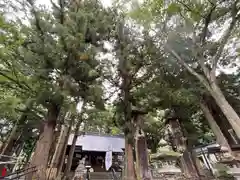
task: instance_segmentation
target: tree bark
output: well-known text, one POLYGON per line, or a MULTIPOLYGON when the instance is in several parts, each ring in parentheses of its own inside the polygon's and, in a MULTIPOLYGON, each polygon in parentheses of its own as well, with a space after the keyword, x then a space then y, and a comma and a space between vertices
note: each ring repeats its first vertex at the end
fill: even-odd
POLYGON ((125 138, 125 163, 124 176, 124 180, 136 180, 135 166, 134 164, 133 147, 131 143, 129 142, 128 138, 125 138))
POLYGON ((48 164, 51 168, 51 163, 57 150, 56 150, 58 143, 61 131, 62 130, 56 130, 57 127, 56 126, 53 137, 52 138, 52 144, 50 149, 48 161, 48 164))
POLYGON ((205 102, 200 102, 200 106, 209 124, 209 125, 213 132, 216 137, 216 142, 223 147, 226 147, 230 150, 228 151, 231 152, 231 149, 227 140, 222 132, 220 128, 216 122, 213 116, 212 115, 210 110, 205 102))
POLYGON ((151 173, 149 167, 148 150, 146 140, 146 138, 143 131, 140 136, 138 133, 136 136, 136 143, 135 147, 136 153, 136 164, 138 172, 137 173, 139 172, 139 176, 136 176, 140 179, 138 180, 151 180, 151 173))
POLYGON ((130 99, 130 89, 129 91, 130 80, 128 76, 124 75, 124 73, 122 74, 123 78, 123 82, 122 86, 123 88, 123 92, 122 90, 124 100, 123 101, 122 106, 124 107, 124 111, 125 131, 125 163, 124 180, 135 180, 137 179, 136 174, 134 162, 133 149, 133 145, 131 145, 135 142, 133 141, 134 129, 134 124, 131 117, 132 115, 132 109, 130 99))
POLYGON ((150 180, 152 179, 151 174, 149 167, 148 150, 146 138, 145 134, 142 128, 143 128, 144 120, 142 115, 138 114, 135 115, 136 121, 136 125, 135 140, 135 144, 136 162, 136 171, 137 179, 142 180, 150 180))
POLYGON ((74 122, 75 118, 74 114, 73 116, 72 114, 68 129, 67 130, 66 137, 65 135, 63 147, 61 152, 62 152, 61 154, 62 156, 57 164, 58 171, 57 175, 58 173, 58 177, 62 171, 64 162, 65 160, 67 147, 68 145, 68 140, 71 133, 72 126, 74 122))
POLYGON ((58 139, 58 143, 57 143, 53 157, 51 163, 51 168, 57 168, 58 163, 61 155, 62 150, 64 146, 65 139, 67 134, 67 127, 66 125, 62 125, 61 131, 58 139))
POLYGON ((186 139, 183 133, 183 126, 182 126, 177 118, 172 118, 168 120, 169 128, 169 133, 170 131, 173 138, 172 139, 172 145, 177 152, 183 153, 182 157, 180 159, 180 165, 182 170, 186 176, 191 177, 198 177, 198 171, 196 167, 192 156, 189 149, 191 149, 187 146, 186 139))
POLYGON ((32 179, 33 178, 39 178, 39 180, 46 180, 46 171, 48 164, 50 150, 53 140, 54 131, 56 126, 57 119, 60 111, 60 107, 59 106, 55 104, 51 104, 49 108, 48 107, 48 112, 46 122, 45 120, 43 130, 41 133, 38 140, 36 147, 31 164, 32 166, 37 168, 39 170, 35 173, 31 174, 28 176, 28 180, 32 179))
POLYGON ((203 96, 203 99, 205 103, 209 109, 215 121, 222 132, 227 141, 231 148, 234 145, 239 143, 240 142, 236 142, 236 136, 234 137, 229 133, 229 129, 232 129, 231 125, 227 119, 224 115, 220 108, 216 103, 216 102, 211 95, 207 95, 207 94, 203 96))
MULTIPOLYGON (((68 134, 65 140, 63 149, 62 150, 62 156, 59 161, 58 168, 57 166, 58 172, 57 173, 57 177, 59 177, 63 171, 63 166, 65 161, 67 148, 68 144, 68 140, 70 135, 71 130, 68 130, 68 134)), ((71 128, 70 126, 69 128, 71 128)))
POLYGON ((32 162, 32 166, 37 167, 39 170, 36 175, 42 180, 46 179, 46 170, 48 163, 49 153, 51 146, 52 142, 52 138, 54 134, 54 132, 55 124, 52 122, 45 122, 44 129, 40 136, 36 146, 36 149, 34 153, 32 162))
POLYGON ((202 167, 200 160, 197 156, 197 153, 195 151, 191 151, 193 152, 191 153, 193 158, 192 158, 194 162, 194 163, 199 175, 202 176, 206 175, 205 174, 202 167))
MULTIPOLYGON (((71 145, 68 157, 66 167, 64 173, 64 177, 67 177, 69 173, 71 170, 72 162, 74 154, 74 153, 76 146, 77 139, 79 135, 79 131, 80 130, 75 130, 74 136, 73 138, 72 145, 71 145)), ((78 128, 79 129, 79 125, 78 128)))
POLYGON ((118 66, 119 74, 122 79, 122 82, 120 86, 122 98, 121 105, 124 116, 124 122, 125 144, 125 163, 124 180, 136 180, 136 175, 134 163, 133 152, 133 146, 132 144, 134 143, 133 136, 135 131, 134 130, 134 124, 132 121, 132 116, 131 91, 132 75, 130 71, 130 65, 128 60, 125 56, 126 50, 126 46, 125 48, 124 43, 127 43, 126 39, 126 35, 124 33, 124 21, 120 22, 117 28, 118 30, 117 51, 117 55, 119 58, 118 66))
POLYGON ((236 134, 239 139, 240 139, 240 118, 236 112, 226 99, 224 95, 219 87, 216 83, 217 82, 212 82, 211 87, 212 91, 210 92, 212 96, 221 110, 228 120, 236 134))
POLYGON ((85 107, 85 103, 87 102, 83 102, 82 109, 81 113, 79 114, 79 118, 75 128, 74 135, 72 143, 69 154, 67 161, 67 163, 64 173, 64 177, 67 177, 71 169, 73 157, 76 146, 76 142, 79 135, 79 129, 82 122, 83 115, 85 107))
POLYGON ((199 176, 197 167, 195 166, 195 162, 194 162, 192 154, 187 150, 186 149, 183 153, 183 155, 180 159, 180 163, 183 171, 187 177, 197 177, 199 176))

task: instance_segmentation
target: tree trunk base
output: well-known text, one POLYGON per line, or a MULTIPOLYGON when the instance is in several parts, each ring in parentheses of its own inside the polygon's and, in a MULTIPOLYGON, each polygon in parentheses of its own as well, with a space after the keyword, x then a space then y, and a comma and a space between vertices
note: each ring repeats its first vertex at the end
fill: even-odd
POLYGON ((37 143, 35 152, 33 156, 32 163, 31 163, 33 167, 36 167, 38 171, 28 176, 27 180, 32 180, 33 177, 36 177, 40 179, 41 180, 46 180, 46 171, 48 163, 49 154, 52 143, 55 127, 55 123, 51 122, 46 122, 44 125, 44 129, 42 133, 40 134, 39 139, 37 143))
POLYGON ((124 178, 126 180, 137 180, 136 175, 134 161, 133 152, 133 148, 132 143, 131 145, 127 139, 125 141, 125 164, 126 162, 125 170, 124 175, 125 173, 124 178))

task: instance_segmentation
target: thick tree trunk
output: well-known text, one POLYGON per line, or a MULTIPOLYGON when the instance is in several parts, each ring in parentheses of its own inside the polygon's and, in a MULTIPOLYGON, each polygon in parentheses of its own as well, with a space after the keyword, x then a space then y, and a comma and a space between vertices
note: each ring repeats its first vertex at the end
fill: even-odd
POLYGON ((195 151, 191 151, 193 152, 191 153, 193 158, 192 158, 194 162, 194 163, 199 175, 202 176, 206 175, 205 174, 205 172, 203 170, 200 159, 197 157, 197 153, 195 151))
MULTIPOLYGON (((58 137, 56 139, 56 145, 54 146, 54 150, 53 155, 51 161, 50 167, 51 169, 56 168, 57 170, 60 160, 61 162, 61 157, 63 150, 65 141, 68 131, 68 126, 71 125, 71 120, 69 124, 70 125, 65 124, 61 125, 60 128, 60 132, 58 133, 58 137)), ((62 117, 63 117, 62 121, 64 122, 64 121, 69 118, 68 117, 69 113, 65 113, 62 117)), ((67 123, 66 121, 65 123, 67 123)))
POLYGON ((200 102, 200 106, 209 124, 209 125, 213 132, 216 137, 216 142, 223 147, 225 147, 229 149, 229 152, 231 152, 231 149, 226 138, 225 137, 220 128, 216 122, 210 110, 205 102, 200 102))
POLYGON ((183 155, 180 159, 180 165, 182 170, 186 176, 191 177, 198 177, 198 171, 195 165, 195 163, 188 147, 187 146, 186 139, 184 136, 182 127, 178 119, 174 118, 172 118, 168 120, 170 131, 168 131, 172 133, 173 140, 172 141, 172 145, 175 146, 175 150, 178 152, 183 153, 183 155))
POLYGON ((64 161, 65 163, 66 152, 68 144, 68 140, 71 133, 72 126, 75 119, 75 116, 73 116, 72 115, 71 120, 69 124, 69 126, 67 130, 66 136, 64 138, 64 142, 61 155, 62 157, 60 158, 58 164, 57 162, 58 174, 57 172, 58 176, 61 174, 63 167, 64 161))
POLYGON ((133 145, 131 145, 135 142, 133 140, 134 130, 134 124, 131 117, 132 117, 132 109, 130 99, 130 93, 128 88, 129 80, 127 78, 123 80, 123 85, 124 89, 123 94, 124 100, 122 106, 123 104, 124 109, 125 127, 128 134, 125 134, 125 163, 124 180, 135 180, 137 179, 136 174, 134 162, 133 149, 133 145))
POLYGON ((62 155, 59 162, 57 169, 58 169, 57 176, 58 178, 61 174, 62 177, 63 173, 62 175, 63 171, 63 167, 66 157, 66 153, 68 145, 68 141, 70 134, 71 131, 70 130, 66 138, 64 143, 64 147, 63 147, 61 155, 62 155))
POLYGON ((125 138, 125 163, 124 176, 124 180, 134 180, 138 179, 136 177, 134 161, 133 151, 133 147, 131 143, 129 142, 128 138, 125 138))
POLYGON ((37 168, 38 170, 37 172, 30 175, 28 177, 29 180, 33 178, 39 178, 39 180, 46 180, 46 171, 48 164, 50 149, 53 141, 54 129, 55 131, 56 124, 60 109, 60 107, 54 104, 52 104, 49 108, 47 118, 44 124, 43 130, 40 135, 36 147, 31 164, 32 166, 37 168))
POLYGON ((75 128, 74 135, 72 143, 69 154, 67 161, 67 163, 64 173, 64 177, 67 177, 71 169, 73 157, 75 151, 77 139, 79 135, 79 129, 82 122, 82 116, 84 112, 85 105, 85 101, 83 104, 81 113, 80 113, 78 121, 75 128))
POLYGON ((240 140, 240 118, 236 112, 226 99, 218 85, 217 86, 216 82, 213 82, 211 85, 211 87, 212 91, 210 92, 212 96, 223 113, 224 114, 231 125, 237 136, 240 140))
POLYGON ((78 130, 76 133, 76 130, 73 138, 72 145, 71 145, 67 161, 66 167, 64 173, 64 177, 67 177, 69 173, 71 170, 72 162, 74 154, 75 148, 76 148, 76 144, 79 133, 78 130))
POLYGON ((136 170, 137 178, 140 180, 150 180, 152 179, 151 174, 149 167, 148 150, 146 138, 145 134, 142 128, 143 128, 144 123, 143 114, 139 114, 143 112, 141 112, 135 111, 134 117, 135 119, 136 125, 135 140, 135 144, 136 162, 136 170))
POLYGON ((180 164, 181 168, 186 176, 189 177, 197 177, 199 176, 197 167, 196 167, 192 154, 187 150, 186 149, 183 153, 183 155, 180 159, 180 164))
POLYGON ((46 179, 46 170, 48 163, 49 154, 52 142, 52 138, 54 134, 55 123, 53 122, 45 122, 44 129, 40 136, 38 141, 36 147, 33 157, 32 163, 32 166, 37 167, 39 170, 40 171, 36 174, 39 179, 42 180, 46 179))
POLYGON ((234 138, 231 133, 228 131, 232 129, 231 125, 219 107, 216 103, 214 99, 213 98, 208 96, 209 95, 204 95, 204 100, 205 104, 207 104, 209 109, 211 113, 214 118, 215 121, 222 132, 227 141, 231 148, 234 145, 239 143, 236 138, 238 137, 235 134, 234 138))
POLYGON ((58 165, 62 150, 64 146, 65 139, 67 134, 67 127, 66 125, 62 125, 61 131, 59 136, 58 139, 54 154, 53 153, 53 157, 51 163, 51 168, 57 168, 57 164, 58 165))
POLYGON ((147 145, 146 138, 144 134, 144 132, 140 133, 142 134, 137 133, 136 136, 136 143, 135 147, 136 155, 136 162, 137 176, 139 180, 151 180, 151 173, 149 167, 148 150, 147 145))
POLYGON ((130 71, 131 67, 129 62, 127 58, 125 58, 126 46, 125 48, 124 43, 126 43, 126 37, 124 34, 124 22, 119 22, 119 24, 117 28, 118 30, 118 35, 117 48, 116 46, 117 52, 117 56, 119 57, 118 68, 119 74, 122 79, 121 88, 120 86, 122 98, 121 106, 123 110, 124 117, 124 121, 125 143, 125 163, 124 180, 136 180, 136 176, 134 163, 133 150, 133 136, 135 131, 134 130, 134 124, 132 121, 132 103, 131 105, 132 98, 130 90, 131 90, 132 80, 132 75, 130 71))
POLYGON ((56 154, 56 149, 59 139, 59 135, 60 137, 61 129, 60 131, 58 130, 56 131, 55 129, 54 134, 52 138, 52 140, 53 138, 52 143, 49 154, 48 164, 51 168, 51 163, 54 157, 55 152, 56 154))

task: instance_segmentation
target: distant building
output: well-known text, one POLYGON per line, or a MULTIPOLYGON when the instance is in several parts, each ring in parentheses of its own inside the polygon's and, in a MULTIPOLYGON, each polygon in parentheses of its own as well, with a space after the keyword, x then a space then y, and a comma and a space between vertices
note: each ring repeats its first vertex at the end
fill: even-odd
MULTIPOLYGON (((72 164, 71 170, 74 171, 78 165, 79 161, 84 157, 88 157, 86 159, 87 163, 89 163, 95 172, 102 172, 106 171, 105 169, 105 165, 104 161, 106 152, 110 150, 111 149, 113 153, 113 162, 118 161, 122 161, 123 159, 124 152, 125 146, 125 141, 124 136, 120 135, 115 136, 107 135, 101 135, 93 133, 86 133, 83 135, 78 136, 72 164)), ((68 146, 66 155, 68 155, 70 148, 71 147, 74 135, 72 133, 69 138, 68 142, 68 146)))

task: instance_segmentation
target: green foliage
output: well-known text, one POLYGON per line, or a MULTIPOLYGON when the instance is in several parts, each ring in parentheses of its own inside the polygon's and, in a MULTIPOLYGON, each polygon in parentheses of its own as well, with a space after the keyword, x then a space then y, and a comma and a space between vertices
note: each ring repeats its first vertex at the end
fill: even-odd
MULTIPOLYGON (((48 103, 53 103, 61 104, 62 97, 68 100, 70 96, 81 98, 87 98, 90 102, 94 102, 99 106, 103 106, 101 84, 98 79, 99 75, 98 62, 96 58, 97 48, 101 47, 102 40, 108 38, 110 24, 105 23, 112 21, 112 15, 110 11, 103 8, 101 4, 97 2, 84 1, 84 5, 80 12, 76 10, 81 7, 72 4, 68 7, 62 7, 58 5, 53 7, 53 12, 42 7, 38 7, 29 0, 30 4, 26 2, 32 10, 29 20, 29 24, 17 24, 17 22, 8 22, 4 20, 4 16, 1 16, 1 27, 6 35, 1 40, 1 62, 1 67, 4 71, 1 72, 1 83, 9 87, 19 90, 31 97, 35 97, 38 104, 48 108, 48 103), (61 8, 69 8, 66 12, 61 10, 61 8)), ((11 5, 15 8, 15 3, 11 5)), ((26 4, 21 4, 24 8, 26 4)))
POLYGON ((178 3, 174 2, 172 3, 168 6, 166 10, 169 15, 174 15, 181 12, 181 7, 178 3))
MULTIPOLYGON (((45 119, 48 110, 53 104, 59 108, 63 107, 60 115, 64 117, 64 112, 76 113, 76 108, 75 104, 84 99, 92 106, 103 110, 105 105, 103 99, 102 79, 100 78, 102 71, 97 55, 103 48, 103 41, 108 40, 111 32, 114 27, 114 12, 109 9, 104 9, 102 5, 97 1, 84 1, 83 4, 65 4, 64 7, 60 4, 54 4, 51 10, 35 5, 32 0, 25 1, 18 3, 14 1, 8 2, 10 6, 21 12, 25 10, 30 11, 27 17, 27 23, 22 19, 7 21, 5 15, 1 14, 0 19, 1 30, 0 47, 0 84, 1 88, 0 101, 0 107, 5 110, 0 112, 0 120, 4 119, 4 125, 9 126, 8 130, 24 116, 24 122, 19 123, 19 131, 23 132, 24 136, 22 140, 32 137, 36 138, 38 131, 31 132, 36 128, 41 129, 41 121, 45 119), (23 111, 26 99, 33 99, 34 105, 27 113, 23 111)), ((119 131, 116 127, 112 126, 112 133, 118 133, 119 131)), ((93 125, 97 124, 98 118, 95 117, 93 125)), ((61 116, 57 123, 64 122, 61 116)), ((104 129, 109 126, 110 122, 104 125, 104 129)), ((31 148, 25 147, 29 153, 31 148)), ((6 8, 3 13, 8 13, 6 8)))
POLYGON ((94 109, 90 109, 86 111, 87 117, 88 118, 84 121, 86 122, 85 127, 85 131, 88 131, 105 133, 114 135, 121 134, 121 130, 115 120, 115 112, 114 108, 110 106, 111 107, 107 107, 104 111, 102 110, 94 109))
MULTIPOLYGON (((212 66, 215 57, 217 64, 217 70, 220 66, 225 67, 231 65, 236 67, 237 53, 230 53, 238 49, 231 49, 231 43, 237 42, 233 38, 238 36, 235 30, 231 31, 230 37, 226 36, 228 41, 217 40, 215 37, 218 32, 224 30, 219 26, 236 17, 233 12, 234 4, 239 10, 239 4, 235 4, 234 1, 224 3, 221 1, 191 1, 185 0, 168 2, 159 0, 151 0, 144 2, 135 8, 130 13, 130 17, 143 26, 146 32, 150 32, 151 39, 153 39, 158 52, 160 52, 163 58, 155 57, 159 61, 157 65, 159 71, 154 71, 155 77, 143 83, 135 89, 137 102, 149 110, 156 108, 164 109, 169 108, 175 110, 177 115, 181 120, 186 130, 186 134, 189 138, 190 144, 207 143, 213 141, 213 135, 206 123, 198 105, 199 100, 208 87, 211 82, 209 79, 208 73, 217 74, 212 66), (179 55, 178 59, 174 54, 179 55), (147 12, 144 17, 143 12, 147 12), (137 15, 142 13, 142 17, 137 15)), ((239 104, 239 92, 233 85, 232 78, 237 77, 236 74, 231 77, 229 76, 223 77, 223 72, 217 79, 227 98, 237 111, 239 104)), ((240 25, 235 24, 235 29, 240 25)), ((152 72, 152 69, 147 70, 152 72)), ((154 57, 151 53, 152 58, 154 57)))
POLYGON ((36 142, 36 138, 34 137, 28 137, 30 138, 26 139, 23 147, 23 152, 27 155, 25 156, 30 157, 34 148, 36 142))
POLYGON ((15 109, 18 108, 22 107, 22 104, 21 99, 20 99, 14 95, 14 92, 10 91, 6 91, 6 89, 2 89, 1 87, 0 102, 0 108, 3 109, 4 109, 4 111, 0 111, 0 119, 7 119, 14 122, 18 117, 19 116, 19 112, 18 114, 15 109))
MULTIPOLYGON (((134 106, 147 112, 144 128, 148 139, 149 148, 154 152, 164 130, 164 114, 158 114, 169 109, 174 110, 185 130, 185 134, 188 138, 191 145, 204 144, 213 141, 213 136, 199 108, 198 102, 206 91, 205 85, 189 73, 185 66, 177 61, 175 57, 166 49, 166 45, 170 46, 184 61, 185 65, 191 67, 196 73, 204 76, 204 70, 199 59, 203 60, 203 64, 211 70, 210 60, 214 58, 221 42, 212 40, 213 35, 217 33, 212 30, 228 21, 232 2, 217 2, 213 4, 209 1, 195 1, 185 0, 168 2, 161 0, 147 0, 140 4, 136 4, 126 17, 118 8, 106 9, 97 1, 86 0, 82 1, 72 1, 64 5, 57 3, 50 10, 30 3, 35 1, 28 0, 18 6, 12 2, 8 2, 19 11, 30 8, 28 23, 21 21, 7 21, 5 15, 1 14, 0 19, 1 34, 0 39, 0 107, 5 110, 0 112, 0 119, 6 119, 10 125, 15 123, 22 115, 21 110, 25 107, 25 103, 29 98, 34 100, 33 108, 28 112, 28 122, 35 122, 35 126, 40 124, 40 120, 44 118, 49 105, 56 104, 63 107, 62 115, 69 111, 76 114, 76 104, 83 100, 87 102, 87 106, 85 122, 85 130, 116 134, 123 132, 128 136, 132 136, 134 131, 134 125, 131 121, 131 117, 129 113, 134 106), (106 81, 120 92, 117 99, 108 107, 103 98, 105 92, 103 86, 106 81), (206 18, 212 10, 208 31, 203 31, 206 18), (105 47, 106 41, 112 45, 111 51, 105 47), (111 58, 99 58, 99 56, 112 54, 111 58), (206 42, 202 45, 203 32, 205 32, 206 42)), ((229 75, 221 73, 217 79, 226 96, 235 109, 239 109, 239 74, 229 75)), ((231 53, 225 48, 218 64, 222 66, 231 65, 239 55, 238 53, 231 53)), ((233 31, 230 39, 233 40, 239 36, 238 32, 233 31)))
MULTIPOLYGON (((145 123, 144 130, 146 133, 148 147, 151 151, 152 153, 156 153, 157 151, 158 145, 161 138, 163 137, 164 133, 164 128, 165 124, 164 113, 161 113, 160 111, 156 111, 154 112, 148 113, 145 118, 145 123)), ((163 110, 162 112, 164 112, 163 110)))

